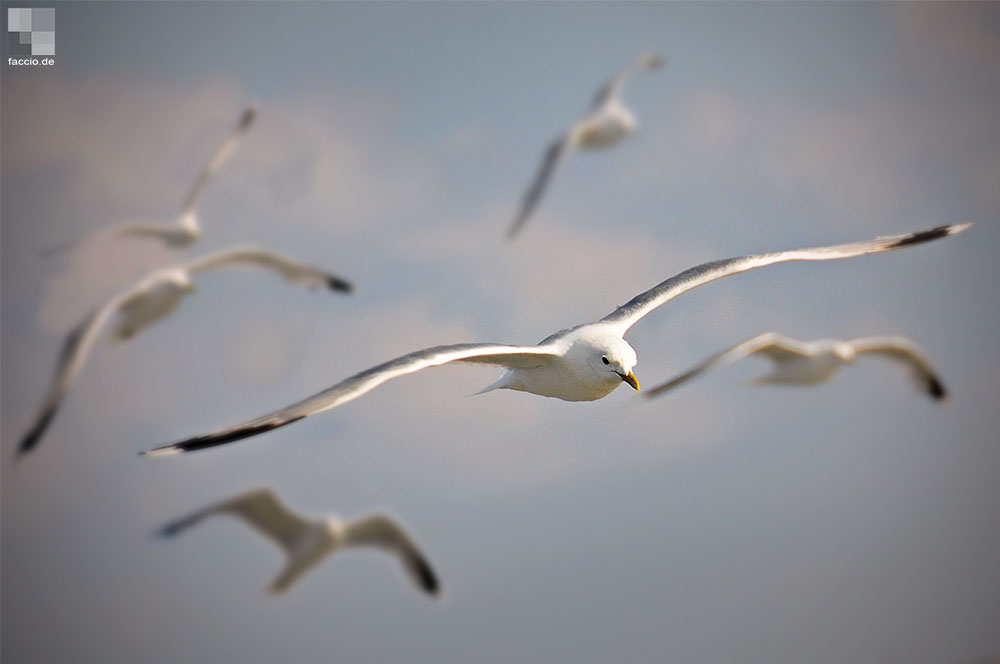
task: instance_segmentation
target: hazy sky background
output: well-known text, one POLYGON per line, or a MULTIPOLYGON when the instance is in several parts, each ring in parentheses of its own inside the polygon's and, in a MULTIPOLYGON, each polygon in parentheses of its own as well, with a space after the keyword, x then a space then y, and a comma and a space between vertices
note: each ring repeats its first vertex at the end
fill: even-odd
POLYGON ((998 300, 1000 231, 1000 3, 790 4, 79 3, 57 4, 55 67, 2 67, 2 654, 5 662, 201 662, 884 662, 982 664, 1000 657, 1000 369, 998 300), (534 343, 559 328, 597 318, 662 279, 708 259, 906 232, 969 219, 978 224, 962 236, 882 256, 767 268, 697 289, 647 317, 630 332, 640 381, 649 387, 725 346, 770 329, 801 338, 907 334, 928 351, 952 395, 941 405, 916 392, 900 368, 868 358, 814 389, 751 386, 768 365, 753 357, 650 403, 624 387, 602 401, 581 404, 504 391, 467 398, 499 374, 480 367, 446 367, 401 379, 339 409, 237 445, 179 458, 140 459, 136 451, 246 419, 308 395, 371 365, 424 346, 465 341, 534 343), (12 453, 46 392, 62 337, 86 312, 155 267, 247 242, 263 244, 350 277, 359 288, 351 298, 293 288, 271 275, 234 269, 207 274, 175 314, 125 344, 97 347, 40 448, 14 467, 12 453), (168 543, 149 536, 162 522, 245 489, 272 485, 295 509, 351 517, 382 508, 402 519, 443 579, 444 596, 434 602, 415 592, 393 561, 355 552, 333 557, 281 599, 263 592, 283 561, 276 550, 238 523, 218 518, 168 543), (580 114, 605 78, 649 48, 665 54, 667 67, 632 79, 625 96, 639 119, 639 134, 608 152, 570 154, 533 219, 512 245, 502 239, 546 144, 580 114), (203 240, 182 253, 138 242, 96 243, 62 259, 40 260, 39 251, 124 220, 172 218, 197 170, 249 101, 260 104, 258 123, 202 200, 203 240))

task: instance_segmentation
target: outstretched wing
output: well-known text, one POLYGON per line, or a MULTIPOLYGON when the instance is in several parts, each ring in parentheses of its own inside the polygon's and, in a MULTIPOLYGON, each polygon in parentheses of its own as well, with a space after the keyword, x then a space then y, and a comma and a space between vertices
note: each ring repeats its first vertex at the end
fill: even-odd
POLYGON ((683 373, 643 393, 647 397, 653 397, 663 393, 691 379, 712 367, 731 363, 755 353, 765 354, 774 359, 780 361, 796 357, 809 357, 802 343, 796 340, 785 337, 775 332, 768 332, 739 343, 732 347, 712 356, 683 373))
POLYGON ((194 210, 206 184, 212 178, 231 156, 239 143, 254 121, 258 108, 252 104, 244 110, 237 124, 226 139, 219 147, 202 169, 184 200, 182 207, 182 214, 190 212, 194 210))
POLYGON ((664 281, 650 289, 638 295, 600 320, 615 326, 622 335, 640 319, 664 303, 694 288, 721 278, 777 263, 791 261, 817 261, 838 259, 887 251, 923 243, 959 233, 970 227, 971 223, 942 226, 928 230, 905 235, 885 237, 863 242, 785 251, 718 260, 698 265, 664 281))
POLYGON ((172 225, 159 224, 151 222, 139 222, 112 226, 101 230, 88 237, 69 243, 52 247, 42 250, 41 256, 45 258, 71 251, 81 246, 103 238, 126 237, 156 237, 166 239, 176 231, 176 227, 172 225))
POLYGON ((510 368, 526 368, 540 366, 558 356, 551 348, 544 346, 512 346, 492 344, 457 344, 429 348, 400 357, 352 376, 313 396, 271 413, 235 426, 175 443, 154 448, 141 454, 153 456, 167 455, 198 450, 233 442, 281 427, 313 414, 334 408, 366 393, 386 381, 430 367, 456 362, 467 362, 487 364, 510 368))
POLYGON ((67 391, 84 365, 87 356, 99 335, 100 331, 111 316, 117 313, 123 302, 127 300, 131 292, 113 298, 99 309, 87 316, 69 333, 64 341, 58 357, 54 379, 47 395, 32 425, 22 438, 18 448, 18 456, 25 454, 36 447, 55 416, 67 391))
POLYGON ((353 522, 345 528, 345 538, 344 542, 346 546, 375 546, 397 555, 416 584, 429 594, 436 595, 440 588, 437 576, 430 564, 404 529, 391 517, 383 515, 373 515, 353 522))
POLYGON ((913 342, 909 338, 893 336, 891 337, 872 337, 851 340, 847 342, 859 354, 865 353, 879 355, 904 364, 910 368, 912 376, 919 386, 935 400, 943 400, 947 395, 947 390, 927 359, 925 353, 913 342))
POLYGON ((309 521, 287 508, 272 490, 262 487, 213 505, 166 524, 159 531, 162 536, 172 537, 198 523, 207 517, 218 514, 228 514, 239 518, 288 552, 310 526, 309 521))
POLYGON ((522 200, 520 209, 508 231, 508 239, 512 239, 517 234, 536 208, 557 166, 573 143, 574 132, 571 131, 552 142, 545 152, 541 165, 531 185, 522 200))
POLYGON ((290 281, 312 285, 322 285, 336 291, 349 292, 353 290, 352 284, 345 279, 322 269, 293 259, 273 251, 252 247, 239 247, 219 252, 193 261, 182 268, 192 275, 201 271, 227 265, 247 265, 274 270, 290 281))
POLYGON ((660 67, 663 63, 662 57, 655 53, 647 53, 623 69, 603 85, 595 95, 591 103, 591 110, 597 110, 604 106, 611 100, 621 95, 622 88, 629 77, 641 69, 651 69, 660 67))

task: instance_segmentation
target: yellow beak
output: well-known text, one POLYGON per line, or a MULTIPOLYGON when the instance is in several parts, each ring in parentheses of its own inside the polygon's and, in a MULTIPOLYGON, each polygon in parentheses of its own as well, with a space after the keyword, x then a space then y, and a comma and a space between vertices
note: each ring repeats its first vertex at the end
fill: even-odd
POLYGON ((620 374, 622 381, 626 383, 636 390, 636 391, 640 391, 640 387, 637 379, 631 370, 628 374, 620 374))

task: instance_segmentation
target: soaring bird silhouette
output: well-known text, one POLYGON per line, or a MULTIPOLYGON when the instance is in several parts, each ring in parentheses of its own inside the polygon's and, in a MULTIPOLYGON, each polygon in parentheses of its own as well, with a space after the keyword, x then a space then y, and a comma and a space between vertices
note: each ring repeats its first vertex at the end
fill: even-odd
POLYGON ((431 596, 439 593, 439 582, 430 564, 404 529, 391 517, 379 514, 365 517, 346 523, 332 516, 310 520, 287 508, 271 490, 264 488, 248 492, 200 510, 166 525, 160 531, 161 536, 174 536, 210 516, 226 514, 239 518, 280 547, 286 555, 287 561, 285 567, 269 586, 270 593, 282 594, 308 571, 328 556, 341 549, 356 547, 370 547, 379 548, 398 557, 416 585, 431 596))

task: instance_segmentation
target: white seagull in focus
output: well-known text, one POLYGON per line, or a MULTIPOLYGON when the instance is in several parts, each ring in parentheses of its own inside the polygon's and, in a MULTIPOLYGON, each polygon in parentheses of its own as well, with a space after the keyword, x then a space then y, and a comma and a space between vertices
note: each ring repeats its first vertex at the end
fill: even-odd
POLYGON ((341 549, 355 547, 377 547, 397 556, 417 586, 430 595, 438 595, 439 584, 433 569, 405 530, 391 517, 378 514, 345 523, 333 516, 310 520, 288 509, 270 489, 257 489, 206 508, 168 524, 159 531, 162 536, 172 537, 212 515, 225 514, 238 517, 276 544, 285 552, 287 559, 285 567, 269 586, 269 591, 274 594, 282 594, 303 575, 328 556, 341 549))
POLYGON ((571 327, 555 333, 534 346, 519 346, 483 343, 474 343, 439 346, 410 353, 352 376, 319 393, 284 408, 237 425, 148 450, 142 454, 157 456, 190 452, 233 442, 284 426, 313 414, 334 408, 361 396, 388 380, 430 367, 456 362, 479 363, 503 367, 507 370, 498 380, 479 393, 502 389, 516 390, 569 401, 592 401, 606 396, 624 382, 638 391, 639 385, 633 371, 637 358, 636 351, 622 338, 632 325, 663 304, 685 292, 717 279, 780 262, 830 260, 894 250, 949 236, 967 229, 971 224, 944 226, 911 234, 881 238, 864 242, 745 256, 708 262, 689 269, 636 296, 599 321, 571 327))
POLYGON ((257 106, 252 104, 246 108, 226 140, 222 143, 202 169, 184 200, 181 211, 174 224, 165 224, 149 222, 140 222, 109 227, 84 240, 47 250, 43 255, 49 255, 66 251, 100 238, 125 237, 149 237, 158 238, 171 248, 184 248, 195 242, 201 236, 201 229, 196 210, 197 204, 207 183, 230 158, 255 119, 257 112, 257 106))
POLYGON ((572 126, 569 131, 552 142, 545 153, 537 175, 523 198, 520 209, 508 231, 508 239, 513 238, 526 222, 539 202, 556 167, 566 153, 574 148, 599 149, 611 147, 636 130, 637 122, 633 114, 621 101, 621 93, 627 79, 639 70, 659 68, 663 63, 662 57, 654 53, 646 54, 614 76, 597 92, 586 115, 572 126))
POLYGON ((267 250, 249 247, 241 247, 218 252, 177 267, 158 270, 110 300, 86 317, 71 331, 64 342, 58 358, 54 382, 32 426, 22 439, 18 449, 18 456, 34 448, 53 419, 64 396, 84 365, 87 356, 105 325, 113 318, 118 317, 111 337, 116 341, 127 340, 149 325, 169 315, 179 304, 184 297, 196 290, 192 277, 202 271, 227 265, 249 265, 274 270, 290 281, 311 286, 324 286, 336 291, 349 292, 353 289, 350 283, 338 276, 267 250))
POLYGON ((947 395, 945 388, 921 349, 909 339, 901 336, 884 336, 860 338, 846 341, 824 339, 806 342, 783 336, 775 332, 768 332, 742 342, 705 360, 687 371, 646 392, 645 397, 653 397, 672 389, 714 366, 728 364, 754 354, 769 357, 774 363, 774 372, 754 380, 759 384, 776 384, 809 385, 821 383, 833 376, 842 365, 854 363, 859 355, 866 354, 878 355, 900 363, 908 367, 913 378, 921 390, 927 392, 934 400, 943 400, 947 395))

